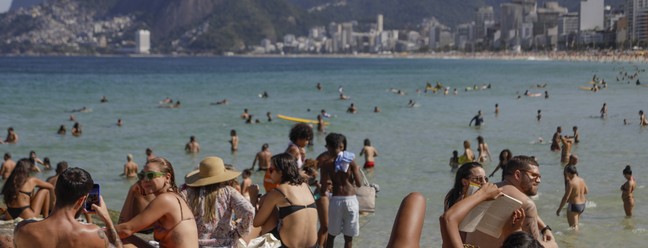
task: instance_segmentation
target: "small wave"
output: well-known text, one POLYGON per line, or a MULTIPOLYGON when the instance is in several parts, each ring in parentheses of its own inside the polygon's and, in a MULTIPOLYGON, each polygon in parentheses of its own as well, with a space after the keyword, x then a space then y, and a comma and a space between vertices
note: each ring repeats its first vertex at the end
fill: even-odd
POLYGON ((586 204, 586 208, 595 208, 597 207, 597 203, 596 203, 592 201, 587 201, 586 204))
POLYGON ((635 234, 643 234, 648 232, 648 230, 644 228, 636 228, 638 229, 634 229, 631 231, 635 234))

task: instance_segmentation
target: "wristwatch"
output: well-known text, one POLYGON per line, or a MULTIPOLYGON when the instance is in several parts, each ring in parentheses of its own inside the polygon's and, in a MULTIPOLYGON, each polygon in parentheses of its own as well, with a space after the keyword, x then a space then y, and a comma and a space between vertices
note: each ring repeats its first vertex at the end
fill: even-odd
POLYGON ((544 235, 547 230, 552 231, 551 227, 548 225, 545 226, 545 227, 541 229, 541 234, 544 235))

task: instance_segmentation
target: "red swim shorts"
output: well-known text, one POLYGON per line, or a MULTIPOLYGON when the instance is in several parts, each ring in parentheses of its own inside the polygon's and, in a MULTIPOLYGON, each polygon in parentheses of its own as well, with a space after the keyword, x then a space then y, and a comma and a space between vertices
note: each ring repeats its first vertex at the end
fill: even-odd
POLYGON ((365 161, 364 168, 373 168, 374 166, 375 165, 373 161, 367 161, 366 163, 365 161))

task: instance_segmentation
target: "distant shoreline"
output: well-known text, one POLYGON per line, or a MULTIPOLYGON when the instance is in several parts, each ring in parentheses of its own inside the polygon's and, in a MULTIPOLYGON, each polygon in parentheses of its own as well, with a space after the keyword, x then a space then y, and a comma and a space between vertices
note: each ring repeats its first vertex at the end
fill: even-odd
POLYGON ((409 53, 375 54, 362 53, 354 54, 245 54, 222 55, 214 54, 95 54, 91 55, 77 54, 1 54, 0 57, 110 57, 152 58, 179 57, 230 57, 253 58, 347 58, 370 59, 455 59, 478 60, 493 60, 548 61, 585 62, 629 62, 648 63, 648 52, 644 54, 644 52, 623 51, 621 52, 522 52, 518 53, 514 52, 482 52, 472 53, 454 52, 432 53, 409 53))

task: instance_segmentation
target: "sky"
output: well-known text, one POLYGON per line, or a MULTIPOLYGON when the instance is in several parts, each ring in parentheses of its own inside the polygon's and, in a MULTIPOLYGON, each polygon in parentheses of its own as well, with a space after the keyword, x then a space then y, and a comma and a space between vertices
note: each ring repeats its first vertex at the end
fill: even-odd
POLYGON ((9 8, 11 4, 12 0, 0 0, 0 13, 2 13, 6 12, 9 8))

